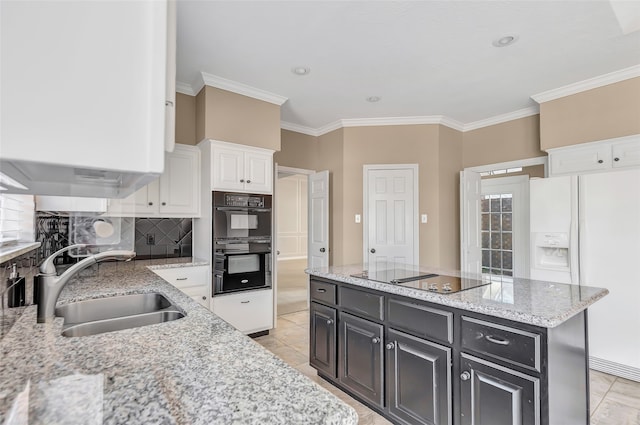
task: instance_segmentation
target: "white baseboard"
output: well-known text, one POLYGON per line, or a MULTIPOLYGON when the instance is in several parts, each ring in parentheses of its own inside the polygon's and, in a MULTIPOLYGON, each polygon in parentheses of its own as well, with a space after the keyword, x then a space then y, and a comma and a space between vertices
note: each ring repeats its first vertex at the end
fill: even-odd
POLYGON ((631 380, 638 382, 640 382, 640 369, 630 366, 590 356, 589 363, 590 368, 599 371, 631 380))

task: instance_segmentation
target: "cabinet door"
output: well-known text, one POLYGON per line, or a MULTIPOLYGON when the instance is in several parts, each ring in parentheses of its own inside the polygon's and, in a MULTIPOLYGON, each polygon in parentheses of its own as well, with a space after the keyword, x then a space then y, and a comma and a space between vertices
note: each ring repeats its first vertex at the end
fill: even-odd
POLYGON ((213 146, 212 185, 213 190, 245 190, 244 165, 244 150, 229 147, 213 146))
POLYGON ((611 167, 611 148, 605 144, 601 146, 588 146, 569 149, 555 152, 550 152, 550 175, 555 175, 574 174, 588 171, 605 170, 611 167))
POLYGON ((461 424, 466 425, 536 425, 540 423, 540 398, 539 379, 518 372, 463 353, 461 357, 461 424))
POLYGON ((450 424, 452 405, 451 380, 451 349, 416 337, 389 329, 386 347, 387 351, 386 363, 388 404, 390 414, 401 421, 413 424, 446 425, 450 424))
POLYGON ((339 380, 343 385, 370 402, 380 407, 384 405, 383 382, 383 326, 379 324, 353 316, 347 313, 340 312, 339 339, 339 380))
POLYGON ((310 310, 310 365, 322 372, 334 378, 337 376, 336 349, 336 340, 337 336, 336 331, 336 310, 311 301, 310 310))
POLYGON ((273 164, 272 155, 258 152, 246 152, 245 155, 245 170, 244 168, 245 187, 248 192, 265 193, 271 193, 273 184, 273 164))
POLYGON ((632 140, 632 141, 613 143, 612 146, 613 167, 616 168, 640 166, 640 140, 632 140))
POLYGON ((200 215, 199 200, 200 187, 199 184, 199 171, 200 165, 199 154, 199 150, 195 149, 189 149, 176 146, 173 153, 167 154, 165 164, 165 170, 160 179, 159 211, 161 215, 166 216, 178 215, 195 217, 200 215))
POLYGON ((229 323, 237 329, 245 334, 257 332, 273 328, 273 293, 271 289, 268 290, 247 291, 226 295, 218 295, 213 298, 213 312, 229 323))
POLYGON ((140 189, 128 197, 121 199, 113 199, 109 200, 109 206, 108 210, 110 215, 117 216, 150 216, 157 215, 158 209, 158 202, 159 180, 155 180, 146 186, 140 189))

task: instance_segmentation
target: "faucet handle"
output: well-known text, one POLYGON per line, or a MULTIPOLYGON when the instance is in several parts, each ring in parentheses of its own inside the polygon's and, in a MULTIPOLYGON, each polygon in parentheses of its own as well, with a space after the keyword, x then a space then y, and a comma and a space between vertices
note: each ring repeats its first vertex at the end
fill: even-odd
POLYGON ((56 271, 54 263, 55 258, 56 258, 61 254, 66 251, 73 249, 79 248, 83 248, 87 246, 87 244, 73 244, 75 245, 70 245, 59 250, 55 252, 45 259, 41 264, 39 268, 39 273, 46 275, 55 275, 56 271))

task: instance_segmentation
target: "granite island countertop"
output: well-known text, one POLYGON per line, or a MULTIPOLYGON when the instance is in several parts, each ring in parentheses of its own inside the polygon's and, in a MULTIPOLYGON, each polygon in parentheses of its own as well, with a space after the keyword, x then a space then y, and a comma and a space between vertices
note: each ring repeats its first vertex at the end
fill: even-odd
POLYGON ((36 324, 36 306, 28 307, 0 343, 0 422, 5 423, 9 417, 28 419, 29 424, 77 423, 98 424, 357 424, 357 415, 352 408, 188 297, 148 269, 126 263, 102 264, 98 276, 74 278, 61 293, 58 305, 83 299, 157 291, 166 296, 186 314, 184 318, 170 322, 90 336, 68 338, 61 336, 63 318, 56 318, 52 323, 36 324))
MULTIPOLYGON (((366 264, 356 264, 352 265, 312 268, 305 270, 307 274, 353 285, 426 301, 451 307, 547 328, 553 328, 585 309, 609 293, 608 289, 500 276, 465 276, 471 279, 491 279, 490 284, 448 294, 440 294, 390 283, 385 283, 351 276, 369 268, 366 264)), ((460 272, 433 267, 424 267, 406 266, 421 272, 460 277, 460 272)), ((391 265, 380 265, 381 269, 389 268, 391 265)))

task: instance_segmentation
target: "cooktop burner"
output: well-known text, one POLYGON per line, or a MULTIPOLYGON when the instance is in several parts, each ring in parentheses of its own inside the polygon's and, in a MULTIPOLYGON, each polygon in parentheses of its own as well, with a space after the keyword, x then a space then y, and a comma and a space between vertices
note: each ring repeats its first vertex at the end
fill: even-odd
POLYGON ((435 274, 403 269, 385 269, 381 270, 369 271, 365 270, 361 273, 350 275, 354 277, 371 280, 421 290, 442 294, 454 293, 473 288, 490 284, 490 279, 482 280, 435 274))

